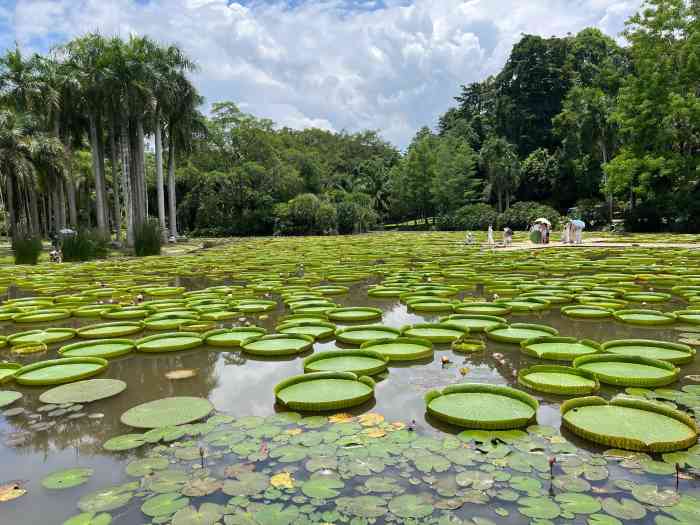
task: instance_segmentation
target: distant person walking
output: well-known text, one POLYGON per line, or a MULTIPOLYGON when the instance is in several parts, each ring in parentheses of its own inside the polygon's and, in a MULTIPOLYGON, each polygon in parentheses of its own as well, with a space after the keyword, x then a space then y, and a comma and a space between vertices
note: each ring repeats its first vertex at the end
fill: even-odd
POLYGON ((513 233, 512 229, 508 228, 510 227, 505 227, 503 231, 504 246, 508 247, 512 245, 513 233))
POLYGON ((487 240, 489 247, 493 247, 495 244, 493 227, 490 224, 488 227, 487 236, 487 240))
POLYGON ((582 233, 586 225, 584 221, 578 219, 570 222, 573 229, 574 241, 575 244, 582 244, 582 233))

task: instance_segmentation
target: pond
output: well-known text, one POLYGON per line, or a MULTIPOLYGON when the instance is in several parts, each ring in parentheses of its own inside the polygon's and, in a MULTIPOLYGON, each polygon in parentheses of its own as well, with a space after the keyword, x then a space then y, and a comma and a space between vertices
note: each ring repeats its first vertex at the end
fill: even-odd
MULTIPOLYGON (((11 380, 0 389, 24 394, 0 415, 0 518, 3 523, 137 524, 148 523, 190 524, 381 523, 582 523, 604 525, 622 522, 668 524, 700 523, 699 447, 665 454, 622 451, 583 438, 562 426, 561 404, 575 395, 545 394, 518 384, 518 371, 537 365, 572 365, 533 357, 516 345, 473 331, 466 337, 486 343, 483 351, 459 353, 448 343, 435 342, 433 355, 413 361, 389 361, 387 371, 375 376, 374 397, 358 406, 320 413, 296 413, 275 402, 275 385, 304 371, 303 359, 320 352, 354 348, 331 335, 315 342, 311 350, 289 356, 265 357, 230 347, 203 345, 181 351, 159 352, 135 351, 110 359, 107 369, 96 377, 125 381, 127 389, 111 397, 87 403, 45 404, 38 399, 50 386, 23 386, 11 380), (460 382, 510 386, 537 399, 536 421, 508 431, 465 430, 426 413, 425 394, 460 382), (106 450, 103 445, 114 437, 148 431, 124 424, 119 418, 129 409, 150 401, 183 396, 208 399, 216 410, 171 435, 139 442, 123 451, 106 450)), ((629 339, 700 344, 697 326, 676 318, 664 325, 640 325, 613 319, 579 319, 562 314, 559 308, 580 303, 669 312, 691 309, 700 288, 700 252, 676 249, 554 247, 535 251, 489 251, 463 245, 459 234, 386 234, 337 238, 249 239, 188 255, 3 269, 1 283, 8 287, 2 312, 71 309, 73 316, 47 323, 3 321, 3 335, 57 327, 75 328, 115 321, 119 316, 75 317, 76 308, 132 301, 141 293, 151 316, 160 303, 162 312, 201 319, 211 312, 231 311, 212 327, 259 326, 271 334, 292 313, 327 310, 322 303, 381 310, 379 320, 330 322, 336 329, 374 323, 398 329, 422 323, 438 323, 462 304, 512 300, 536 311, 504 313, 508 324, 525 323, 555 328, 559 336, 598 342, 629 339), (414 293, 421 297, 377 297, 371 291, 386 289, 414 293), (12 302, 29 297, 52 298, 49 304, 12 302), (266 312, 250 312, 256 300, 266 312)), ((595 394, 609 400, 622 392, 635 399, 650 399, 693 417, 700 406, 700 367, 693 353, 667 385, 631 389, 603 383, 595 394)), ((25 365, 60 357, 57 349, 86 339, 74 338, 49 345, 44 352, 20 354, 5 346, 0 358, 25 365)), ((178 330, 141 330, 125 337, 133 340, 178 330)), ((173 409, 176 417, 190 410, 184 402, 173 409)))

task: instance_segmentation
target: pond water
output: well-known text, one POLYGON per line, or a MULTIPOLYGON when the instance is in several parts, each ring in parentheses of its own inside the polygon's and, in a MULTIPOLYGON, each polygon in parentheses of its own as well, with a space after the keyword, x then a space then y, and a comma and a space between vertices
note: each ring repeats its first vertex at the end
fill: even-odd
MULTIPOLYGON (((26 412, 13 416, 0 416, 0 484, 20 479, 27 495, 0 504, 0 524, 62 523, 79 512, 75 504, 83 495, 136 479, 123 473, 126 463, 150 455, 151 445, 127 452, 108 452, 101 447, 107 439, 135 431, 119 421, 122 413, 138 404, 170 396, 195 396, 210 399, 217 411, 237 419, 253 416, 269 417, 286 410, 275 405, 274 386, 285 378, 302 373, 301 360, 311 352, 292 358, 264 359, 229 350, 205 346, 191 350, 158 354, 133 353, 110 361, 108 370, 100 376, 126 381, 128 388, 117 396, 78 407, 73 413, 86 414, 71 420, 69 413, 52 418, 40 411, 39 395, 47 389, 8 384, 1 388, 24 393, 23 399, 7 408, 22 407, 26 412), (65 490, 47 490, 40 483, 51 472, 86 466, 94 471, 87 483, 65 490), (166 379, 168 371, 193 368, 195 376, 178 380, 166 379), (55 420, 54 426, 40 432, 29 429, 31 423, 55 420)), ((396 510, 400 503, 375 512, 366 509, 379 502, 363 501, 365 511, 354 514, 302 494, 282 496, 274 492, 255 500, 268 506, 318 503, 318 510, 300 515, 274 507, 269 516, 255 512, 249 521, 214 514, 180 523, 351 523, 356 524, 377 522, 418 523, 473 523, 469 519, 480 516, 494 523, 527 523, 572 522, 599 525, 616 524, 611 516, 635 518, 635 523, 653 522, 665 502, 643 502, 644 517, 636 515, 636 505, 613 514, 601 512, 551 514, 541 508, 547 485, 543 480, 542 489, 511 495, 511 482, 504 480, 496 499, 497 486, 471 484, 471 500, 459 490, 442 490, 431 496, 434 513, 422 510, 425 503, 401 500, 408 511, 396 510), (523 514, 524 497, 533 497, 540 511, 523 514), (441 497, 447 501, 462 497, 460 504, 437 504, 441 497)), ((423 396, 428 390, 466 381, 517 386, 517 371, 543 361, 523 355, 517 345, 494 342, 474 333, 488 342, 486 351, 467 355, 454 353, 448 345, 436 345, 434 358, 414 363, 390 363, 388 377, 377 382, 374 400, 347 411, 356 416, 369 413, 381 414, 387 422, 415 423, 416 435, 442 440, 463 431, 427 416, 423 396)), ((613 321, 576 320, 563 316, 556 305, 540 313, 508 314, 508 321, 543 324, 556 328, 560 335, 604 341, 629 338, 677 341, 684 331, 679 323, 664 327, 640 327, 613 321)), ((349 285, 349 293, 329 298, 341 306, 368 306, 382 309, 382 324, 398 328, 415 323, 436 322, 443 314, 417 314, 397 299, 377 299, 367 296, 368 288, 382 281, 382 276, 374 275, 349 285)), ((613 483, 626 479, 674 489, 676 477, 660 466, 657 473, 633 464, 631 469, 609 461, 609 473, 596 485, 575 492, 589 494, 598 501, 611 495, 640 504, 613 483)), ((404 461, 386 462, 380 478, 394 477, 406 486, 395 495, 421 494, 442 480, 438 473, 470 471, 462 465, 456 471, 426 468, 411 476, 404 461)), ((113 524, 169 523, 169 513, 152 518, 141 513, 143 482, 131 502, 110 511, 113 524)), ((210 286, 246 282, 238 276, 177 276, 173 275, 158 282, 194 290, 210 286)), ((560 430, 560 406, 565 397, 529 391, 540 403, 536 423, 560 430)), ((268 295, 279 304, 274 311, 246 317, 246 321, 266 328, 270 333, 288 311, 275 291, 268 295)), ((4 336, 26 329, 53 327, 77 327, 97 323, 99 319, 69 319, 48 324, 26 326, 5 322, 2 326, 4 336)), ((603 448, 561 429, 561 436, 584 458, 600 458, 603 448)), ((232 494, 215 493, 191 499, 193 505, 212 501, 233 514, 250 503, 243 501, 229 502, 232 494)), ((598 250, 563 256, 566 264, 612 259, 623 252, 598 250)), ((56 357, 61 344, 51 345, 47 353, 17 357, 4 348, 0 358, 25 364, 56 357)), ((494 299, 481 285, 464 285, 457 299, 494 299)), ((219 474, 226 465, 242 459, 213 453, 206 467, 219 474)), ((700 373, 698 360, 682 366, 681 380, 668 389, 694 383, 684 377, 700 373)), ((700 496, 700 488, 689 473, 681 482, 683 495, 700 496)), ((676 297, 652 307, 668 311, 687 308, 685 300, 676 297)), ((260 459, 258 469, 272 475, 286 464, 260 459)), ((300 253, 287 252, 286 262, 293 267, 305 257, 299 241, 294 242, 300 253)), ((376 470, 343 478, 356 484, 381 475, 376 470)), ((348 346, 329 340, 314 343, 313 352, 348 346)), ((305 479, 303 461, 286 463, 297 479, 305 479)), ((659 525, 690 523, 683 514, 655 521, 659 525)), ((20 286, 9 289, 10 297, 40 295, 20 286)), ((623 390, 604 385, 598 395, 609 399, 623 390)), ((557 271, 557 275, 595 275, 594 268, 577 272, 574 265, 571 272, 557 271)), ((497 452, 490 451, 491 464, 508 469, 508 463, 499 464, 497 452)), ((238 326, 244 323, 237 319, 216 323, 221 327, 238 326)), ((293 437, 296 431, 284 421, 279 427, 293 437)), ((339 491, 340 495, 352 494, 349 481, 339 491)), ((264 423, 260 420, 251 420, 248 431, 264 423)), ((235 251, 223 251, 233 262, 237 262, 235 251)), ((200 436, 193 446, 209 448, 200 436)), ((545 481, 549 473, 540 469, 536 474, 545 481)), ((321 278, 313 284, 338 284, 321 278)), ((569 494, 565 479, 559 492, 569 494)), ((459 266, 469 267, 468 253, 459 266)), ((419 272, 414 263, 400 263, 419 272)), ((483 260, 484 254, 472 253, 476 260, 483 260)), ((198 464, 198 457, 189 457, 190 463, 198 464)), ((523 277, 523 282, 535 281, 535 277, 523 277)), ((362 262, 364 271, 373 265, 362 262)), ((529 256, 513 255, 519 261, 529 256)), ((315 458, 313 449, 305 458, 315 458)), ((341 264, 352 269, 352 261, 341 264)), ((556 457, 556 450, 544 452, 556 457)))

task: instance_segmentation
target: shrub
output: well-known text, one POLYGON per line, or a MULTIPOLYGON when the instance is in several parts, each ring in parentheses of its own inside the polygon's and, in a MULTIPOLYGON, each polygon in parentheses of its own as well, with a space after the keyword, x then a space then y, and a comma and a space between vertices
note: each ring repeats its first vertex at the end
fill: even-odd
POLYGON ((33 265, 37 264, 40 255, 42 251, 42 242, 40 237, 27 234, 23 234, 17 233, 12 241, 12 249, 13 251, 15 264, 29 265, 33 265))
POLYGON ((136 256, 142 256, 159 255, 161 252, 162 238, 162 231, 158 219, 148 219, 141 225, 134 230, 134 251, 136 256))
POLYGON ((109 251, 109 239, 98 232, 93 230, 80 230, 74 236, 63 239, 61 245, 62 257, 64 261, 84 261, 107 256, 109 251))
POLYGON ((486 230, 490 224, 496 225, 498 218, 496 210, 486 203, 467 204, 456 210, 449 221, 443 224, 451 226, 446 228, 442 223, 441 217, 441 227, 444 229, 467 230, 486 230))
POLYGON ((315 194, 302 194, 285 203, 278 204, 275 208, 275 216, 277 223, 276 233, 287 235, 308 235, 329 233, 335 231, 337 227, 337 214, 335 206, 328 202, 320 200, 315 194))
POLYGON ((378 216, 375 211, 371 208, 350 200, 344 200, 337 205, 337 222, 338 232, 342 234, 361 233, 366 232, 375 227, 378 221, 378 216))
POLYGON ((579 218, 585 222, 587 229, 591 230, 596 229, 600 230, 610 223, 609 210, 608 203, 595 199, 581 199, 576 202, 576 206, 570 210, 571 218, 579 218))
POLYGON ((499 228, 505 227, 509 227, 514 230, 524 230, 528 228, 536 218, 544 217, 552 223, 552 228, 557 229, 561 221, 561 217, 558 211, 549 206, 535 202, 524 201, 515 204, 501 214, 498 220, 499 228))

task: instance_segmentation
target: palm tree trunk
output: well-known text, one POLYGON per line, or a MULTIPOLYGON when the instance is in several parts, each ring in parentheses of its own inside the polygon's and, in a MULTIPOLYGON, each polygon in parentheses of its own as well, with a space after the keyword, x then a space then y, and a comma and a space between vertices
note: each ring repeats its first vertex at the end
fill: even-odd
POLYGON ((138 135, 134 128, 136 127, 135 124, 131 126, 130 141, 130 179, 133 216, 133 226, 136 231, 143 223, 145 219, 145 207, 143 201, 143 194, 141 190, 140 169, 139 155, 140 149, 138 143, 138 135))
POLYGON ((168 168, 168 196, 169 210, 168 217, 171 237, 177 238, 176 200, 175 183, 175 142, 173 134, 172 123, 171 123, 169 131, 169 145, 168 168))
POLYGON ((141 193, 141 200, 143 207, 143 213, 144 221, 148 216, 148 204, 146 186, 145 159, 145 140, 143 124, 143 118, 137 118, 136 127, 138 151, 139 181, 139 190, 141 193))
POLYGON ((128 121, 124 118, 121 123, 121 133, 120 137, 121 157, 122 166, 121 177, 122 194, 124 195, 124 205, 126 213, 127 231, 127 246, 133 246, 134 238, 134 227, 133 220, 134 216, 133 209, 133 200, 130 185, 130 147, 128 127, 128 121))
POLYGON ((14 239, 17 221, 15 204, 14 191, 14 177, 8 174, 6 178, 7 182, 7 189, 6 193, 7 197, 7 208, 9 217, 8 232, 10 237, 14 239))
POLYGON ((155 121, 155 151, 156 173, 156 190, 159 222, 161 227, 163 239, 166 240, 167 236, 165 213, 164 177, 163 172, 162 143, 162 131, 159 111, 157 111, 155 121))
POLYGON ((64 181, 65 179, 67 198, 68 202, 69 222, 70 227, 74 228, 78 228, 78 217, 77 204, 76 189, 72 177, 72 151, 69 143, 67 141, 64 145, 64 153, 66 161, 66 171, 64 181))
POLYGON ((34 234, 40 234, 39 224, 38 195, 38 191, 29 191, 30 217, 30 222, 33 235, 34 234))
POLYGON ((64 182, 62 177, 56 180, 57 187, 58 201, 59 219, 58 217, 59 225, 59 229, 63 229, 66 228, 66 197, 64 189, 64 182))
POLYGON ((100 156, 100 142, 98 136, 97 118, 92 112, 89 116, 90 143, 92 156, 92 166, 93 176, 95 180, 96 200, 97 229, 104 235, 108 234, 105 222, 104 181, 102 177, 103 172, 100 166, 101 161, 100 156))
POLYGON ((119 179, 117 157, 117 143, 115 135, 116 131, 116 126, 113 119, 110 132, 110 157, 112 177, 113 200, 114 208, 114 215, 115 237, 118 242, 121 240, 121 209, 119 189, 119 179))

